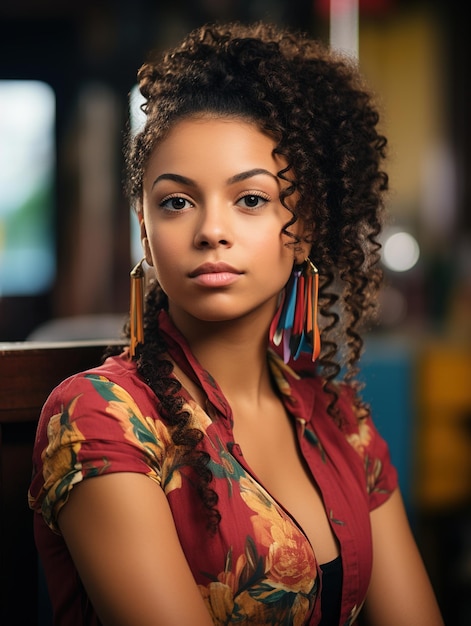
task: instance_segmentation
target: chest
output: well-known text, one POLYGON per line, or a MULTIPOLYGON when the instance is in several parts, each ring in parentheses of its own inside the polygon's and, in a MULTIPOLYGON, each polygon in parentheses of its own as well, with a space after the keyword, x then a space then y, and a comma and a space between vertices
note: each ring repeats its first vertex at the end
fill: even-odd
MULTIPOLYGON (((240 415, 234 414, 234 428, 224 419, 216 417, 210 426, 205 429, 206 435, 202 442, 204 449, 210 456, 209 468, 213 476, 211 486, 218 496, 217 508, 221 515, 221 521, 216 535, 209 537, 205 531, 205 516, 199 517, 189 498, 190 480, 178 478, 179 464, 169 456, 165 463, 168 468, 166 490, 184 551, 198 583, 214 604, 237 616, 248 615, 258 623, 269 623, 268 610, 275 623, 284 623, 279 616, 283 613, 286 623, 294 623, 294 613, 298 623, 317 623, 318 605, 315 601, 320 585, 316 563, 327 563, 341 552, 344 569, 350 573, 345 581, 347 607, 360 606, 366 590, 371 562, 368 528, 364 523, 368 513, 364 502, 360 502, 345 481, 335 475, 335 465, 323 463, 322 454, 310 437, 306 438, 298 430, 297 422, 283 410, 278 413, 269 411, 270 421, 261 419, 252 424, 240 415), (323 470, 319 477, 325 495, 326 475, 343 506, 338 511, 342 525, 334 533, 330 507, 326 507, 316 480, 319 466, 323 470), (308 447, 312 454, 301 454, 298 438, 302 440, 303 452, 308 447)), ((195 419, 202 409, 196 406, 195 419)))
POLYGON ((287 413, 281 404, 273 403, 268 412, 257 419, 234 413, 234 437, 246 466, 254 477, 285 510, 306 536, 316 556, 318 562, 323 563, 333 560, 339 553, 337 541, 325 508, 321 492, 315 478, 305 461, 299 447, 296 423, 287 413))

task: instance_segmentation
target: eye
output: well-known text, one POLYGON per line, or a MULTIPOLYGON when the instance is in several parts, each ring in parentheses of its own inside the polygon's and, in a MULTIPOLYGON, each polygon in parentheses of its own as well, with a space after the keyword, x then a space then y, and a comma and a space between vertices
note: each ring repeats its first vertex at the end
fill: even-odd
POLYGON ((158 205, 169 211, 176 211, 176 212, 184 210, 193 206, 190 201, 180 196, 171 196, 162 200, 158 205))
POLYGON ((238 205, 248 209, 261 208, 266 202, 270 201, 270 198, 264 194, 259 193, 255 194, 256 193, 251 193, 242 196, 238 199, 237 204, 238 205))

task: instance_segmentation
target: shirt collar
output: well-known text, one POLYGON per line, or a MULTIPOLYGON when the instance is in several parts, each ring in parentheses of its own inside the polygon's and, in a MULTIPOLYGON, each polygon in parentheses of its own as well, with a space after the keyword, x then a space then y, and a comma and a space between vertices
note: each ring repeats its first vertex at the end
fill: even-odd
MULTIPOLYGON (((165 339, 169 355, 187 376, 204 390, 209 400, 222 415, 232 420, 232 411, 218 384, 208 371, 204 369, 194 355, 184 335, 176 328, 167 311, 161 310, 159 314, 159 327, 165 339)), ((280 355, 268 346, 267 356, 269 365, 274 381, 287 408, 296 414, 311 415, 314 401, 313 385, 300 385, 296 384, 302 377, 296 372, 290 364, 285 364, 280 355)))
POLYGON ((232 420, 232 413, 230 407, 219 386, 215 380, 208 371, 203 368, 192 352, 186 339, 173 323, 167 311, 161 310, 159 313, 159 328, 164 336, 169 355, 183 372, 196 384, 200 386, 206 394, 209 400, 221 414, 232 420))

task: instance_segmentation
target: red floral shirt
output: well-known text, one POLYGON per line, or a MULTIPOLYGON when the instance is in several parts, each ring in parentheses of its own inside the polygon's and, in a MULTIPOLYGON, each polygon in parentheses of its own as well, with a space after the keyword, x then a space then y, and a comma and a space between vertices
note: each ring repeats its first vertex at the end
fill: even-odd
MULTIPOLYGON (((100 624, 80 582, 56 523, 58 513, 75 484, 99 474, 124 471, 144 473, 164 489, 172 511, 181 543, 196 581, 216 625, 247 623, 262 625, 318 625, 321 616, 320 593, 322 576, 310 543, 294 520, 252 475, 233 436, 231 411, 216 382, 198 363, 165 312, 161 313, 160 324, 169 348, 169 354, 179 367, 203 388, 209 400, 203 410, 183 388, 182 393, 194 427, 205 433, 200 445, 208 454, 222 519, 215 535, 206 532, 206 516, 190 504, 196 500, 189 495, 193 487, 165 424, 157 412, 154 394, 138 375, 126 352, 108 359, 102 366, 70 377, 52 392, 41 413, 33 457, 34 469, 28 503, 34 511, 36 544, 44 567, 57 624, 88 626, 100 624)), ((353 625, 363 603, 370 579, 372 555, 369 512, 386 500, 397 485, 397 472, 390 462, 388 448, 369 417, 361 417, 353 410, 352 391, 345 385, 339 385, 339 404, 343 420, 340 428, 325 410, 330 399, 323 391, 320 377, 301 377, 270 351, 270 365, 289 416, 295 422, 300 450, 321 491, 330 523, 339 543, 343 569, 342 605, 339 625, 353 625)))

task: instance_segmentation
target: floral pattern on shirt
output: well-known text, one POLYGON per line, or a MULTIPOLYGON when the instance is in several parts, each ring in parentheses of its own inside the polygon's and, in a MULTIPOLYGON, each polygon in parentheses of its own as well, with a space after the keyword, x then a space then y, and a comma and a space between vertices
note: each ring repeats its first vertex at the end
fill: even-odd
POLYGON ((63 494, 68 492, 74 484, 81 480, 82 463, 77 459, 81 444, 85 438, 76 425, 70 419, 78 399, 77 396, 67 405, 61 413, 52 416, 47 427, 47 433, 49 444, 42 454, 44 484, 42 490, 43 499, 42 504, 42 512, 45 519, 51 520, 55 504, 63 498, 63 494))
POLYGON ((275 510, 273 502, 247 478, 240 478, 242 498, 253 511, 253 537, 247 535, 244 552, 235 559, 231 549, 227 555, 225 569, 207 586, 200 585, 201 592, 215 623, 220 625, 245 621, 250 614, 250 623, 261 624, 273 624, 273 606, 277 607, 277 625, 305 624, 306 615, 310 612, 317 590, 317 578, 313 581, 312 573, 315 568, 314 556, 311 548, 290 521, 283 520, 275 510), (262 546, 265 550, 261 553, 257 546, 262 546), (300 563, 304 563, 304 568, 299 567, 300 563))
MULTIPOLYGON (((231 550, 227 555, 226 568, 207 586, 199 585, 201 592, 216 625, 224 625, 241 622, 247 622, 260 625, 274 624, 274 608, 276 612, 276 625, 305 625, 306 615, 310 613, 311 608, 317 589, 317 580, 313 583, 308 571, 304 582, 307 591, 297 590, 290 587, 287 580, 283 581, 290 568, 295 553, 282 550, 284 541, 277 543, 279 550, 273 547, 269 559, 265 560, 258 552, 256 541, 247 536, 244 552, 235 561, 231 550), (272 577, 278 569, 279 574, 272 577)), ((275 530, 272 543, 276 543, 276 525, 275 530)))
POLYGON ((305 624, 306 615, 310 613, 318 590, 315 559, 311 546, 292 520, 284 515, 262 487, 251 478, 219 441, 218 457, 223 464, 211 462, 209 466, 215 477, 227 479, 229 498, 233 497, 236 489, 243 501, 251 511, 251 534, 247 535, 243 552, 236 558, 231 547, 224 558, 225 568, 207 585, 198 585, 216 624, 230 624, 245 621, 249 615, 252 624, 273 624, 275 609, 277 624, 305 624))
POLYGON ((382 491, 376 487, 377 483, 382 470, 382 463, 380 459, 371 457, 369 453, 369 447, 374 436, 371 424, 367 420, 368 414, 364 408, 352 406, 353 410, 357 417, 357 428, 356 432, 345 434, 346 439, 362 459, 364 465, 366 480, 366 485, 368 493, 376 491, 382 491))
MULTIPOLYGON (((204 408, 183 394, 191 426, 200 429, 204 436, 199 445, 208 457, 222 520, 215 535, 207 536, 207 519, 194 490, 194 481, 159 412, 155 396, 126 357, 114 357, 91 372, 78 374, 54 391, 43 408, 34 455, 34 472, 29 497, 30 506, 36 511, 35 522, 39 553, 47 559, 57 554, 57 561, 49 565, 51 597, 60 612, 67 611, 74 626, 78 626, 81 607, 88 602, 83 589, 76 586, 76 573, 56 524, 58 511, 77 482, 99 474, 124 471, 145 474, 164 488, 189 565, 215 625, 244 624, 287 626, 317 626, 321 613, 319 595, 321 580, 313 549, 294 519, 261 485, 248 467, 234 441, 230 410, 215 381, 198 365, 168 320, 160 320, 162 328, 173 337, 175 348, 170 358, 185 358, 211 400, 204 408)), ((339 543, 344 573, 341 617, 343 626, 353 625, 363 603, 369 583, 372 559, 369 511, 383 502, 397 485, 397 474, 390 462, 387 446, 378 434, 370 417, 355 415, 347 389, 339 388, 340 405, 345 416, 345 428, 336 424, 326 410, 331 399, 319 378, 302 379, 279 359, 270 355, 272 371, 298 438, 299 449, 322 494, 326 510, 339 543)))

